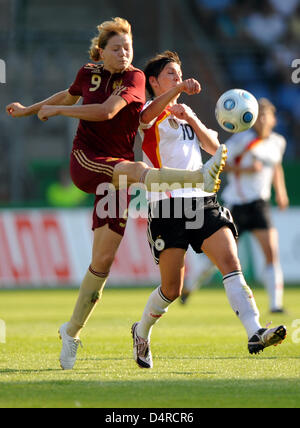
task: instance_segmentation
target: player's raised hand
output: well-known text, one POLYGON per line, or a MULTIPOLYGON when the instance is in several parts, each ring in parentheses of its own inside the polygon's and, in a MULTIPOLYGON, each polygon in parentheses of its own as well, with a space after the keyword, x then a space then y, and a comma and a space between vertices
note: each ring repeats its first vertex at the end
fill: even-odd
POLYGON ((21 104, 17 102, 12 102, 14 103, 11 103, 6 106, 6 110, 7 114, 15 118, 19 117, 23 117, 28 115, 28 112, 27 107, 26 107, 21 104))
POLYGON ((195 115, 192 109, 186 105, 184 104, 176 104, 168 108, 168 109, 173 115, 179 119, 186 120, 188 120, 188 118, 195 115))
POLYGON ((192 78, 188 79, 187 79, 182 82, 183 86, 183 91, 187 93, 188 95, 192 95, 200 93, 201 89, 201 87, 200 83, 196 80, 192 78))

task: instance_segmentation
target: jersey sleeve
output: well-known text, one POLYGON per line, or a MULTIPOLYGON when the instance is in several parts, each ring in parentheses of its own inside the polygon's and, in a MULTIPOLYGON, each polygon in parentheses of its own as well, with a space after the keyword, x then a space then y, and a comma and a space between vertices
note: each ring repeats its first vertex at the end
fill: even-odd
POLYGON ((120 96, 129 104, 134 102, 144 104, 145 102, 145 77, 144 73, 140 70, 135 70, 127 74, 129 75, 122 81, 122 87, 118 94, 120 96))
POLYGON ((253 130, 249 130, 241 133, 233 134, 225 143, 228 151, 227 154, 227 164, 230 165, 234 164, 236 158, 240 156, 244 151, 247 146, 247 145, 255 135, 256 134, 251 131, 253 130))
POLYGON ((142 110, 140 114, 139 128, 145 130, 151 128, 156 121, 157 119, 157 117, 155 117, 152 121, 147 124, 143 123, 141 120, 141 113, 151 104, 153 100, 148 100, 144 105, 142 110))
POLYGON ((236 134, 232 136, 225 142, 227 149, 227 163, 228 165, 232 165, 234 162, 237 156, 239 156, 242 152, 242 147, 239 143, 240 136, 237 134, 236 134))
POLYGON ((83 79, 84 75, 84 67, 82 67, 78 72, 75 80, 69 88, 69 93, 74 96, 82 96, 83 79))

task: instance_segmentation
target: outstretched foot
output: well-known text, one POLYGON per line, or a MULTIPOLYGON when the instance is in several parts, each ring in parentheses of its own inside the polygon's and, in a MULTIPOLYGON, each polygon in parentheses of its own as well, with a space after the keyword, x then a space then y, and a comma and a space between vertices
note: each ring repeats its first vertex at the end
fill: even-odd
POLYGON ((221 181, 219 177, 225 166, 227 158, 227 148, 223 143, 218 149, 214 156, 211 157, 203 166, 204 186, 204 190, 209 193, 217 193, 220 187, 221 181))
POLYGON ((250 354, 257 354, 262 351, 267 347, 274 345, 275 346, 279 345, 286 338, 287 332, 286 327, 283 325, 271 329, 267 329, 263 328, 257 331, 250 339, 248 343, 248 349, 250 354))

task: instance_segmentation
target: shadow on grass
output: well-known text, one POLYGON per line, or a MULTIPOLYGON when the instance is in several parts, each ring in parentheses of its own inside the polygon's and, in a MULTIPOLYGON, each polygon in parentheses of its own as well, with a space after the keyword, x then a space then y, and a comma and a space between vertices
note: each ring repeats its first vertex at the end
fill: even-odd
MULTIPOLYGON (((0 369, 0 374, 29 374, 34 373, 38 374, 43 373, 54 373, 63 371, 59 368, 55 369, 48 368, 50 369, 40 369, 36 370, 26 369, 14 369, 7 368, 3 369, 0 369)), ((0 379, 0 385, 1 383, 1 377, 0 379)))
POLYGON ((284 379, 210 379, 162 380, 158 379, 118 380, 113 381, 102 379, 99 375, 99 381, 79 380, 68 379, 62 380, 27 382, 0 382, 0 408, 13 408, 29 407, 34 408, 42 407, 49 408, 59 407, 72 408, 78 407, 89 408, 211 408, 254 408, 258 407, 265 408, 300 408, 300 397, 299 380, 294 378, 284 379))
MULTIPOLYGON (((250 356, 240 357, 242 356, 214 357, 210 356, 206 357, 194 356, 196 357, 185 356, 175 357, 177 356, 159 357, 155 358, 156 362, 183 360, 190 361, 188 360, 209 361, 223 361, 239 360, 252 361, 256 359, 260 361, 281 360, 300 360, 300 356, 272 356, 268 357, 258 356, 250 356)), ((16 369, 10 368, 0 369, 0 375, 7 375, 11 374, 14 375, 31 374, 64 373, 58 366, 57 368, 37 369, 16 369)), ((109 358, 93 357, 87 358, 78 358, 77 361, 82 363, 87 362, 99 362, 110 361, 114 362, 129 361, 133 362, 132 357, 111 357, 109 358)), ((171 375, 173 374, 184 375, 195 375, 195 371, 188 372, 176 371, 168 373, 171 375)), ((84 371, 76 369, 70 373, 79 374, 93 374, 92 371, 84 371)), ((215 372, 201 372, 200 375, 211 375, 216 374, 215 372)), ((151 371, 146 371, 147 373, 151 373, 151 371)), ((0 385, 2 384, 0 376, 0 385)), ((135 367, 134 362, 132 367, 135 367)), ((1 397, 1 390, 0 395, 1 397)))
MULTIPOLYGON (((263 360, 300 360, 300 356, 281 356, 283 355, 275 356, 264 356, 261 354, 257 355, 245 355, 244 357, 238 356, 230 356, 226 357, 220 356, 209 356, 205 357, 201 356, 172 356, 160 357, 155 356, 155 361, 159 361, 178 360, 178 361, 185 360, 197 360, 201 361, 206 360, 210 361, 217 360, 252 360, 256 359, 263 360)), ((132 361, 132 357, 104 357, 106 358, 98 357, 91 357, 87 358, 78 358, 77 361, 132 361)))

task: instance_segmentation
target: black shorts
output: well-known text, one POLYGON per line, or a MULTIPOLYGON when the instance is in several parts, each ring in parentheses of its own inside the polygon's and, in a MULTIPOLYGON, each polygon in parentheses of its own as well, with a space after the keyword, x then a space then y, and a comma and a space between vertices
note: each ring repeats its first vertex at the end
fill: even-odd
POLYGON ((202 198, 175 198, 165 199, 158 202, 149 204, 148 215, 148 227, 147 231, 150 248, 155 261, 158 265, 160 253, 167 248, 182 248, 186 251, 190 244, 196 253, 202 253, 201 248, 204 240, 208 238, 220 229, 225 226, 230 228, 235 238, 238 236, 237 231, 230 212, 227 208, 221 207, 217 201, 216 196, 202 198))
POLYGON ((234 205, 231 210, 233 218, 238 230, 239 235, 246 231, 251 231, 255 229, 265 230, 269 229, 273 226, 272 223, 269 203, 267 201, 260 199, 247 204, 238 205, 234 205))

